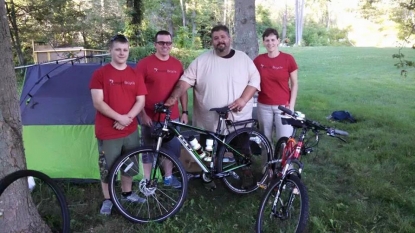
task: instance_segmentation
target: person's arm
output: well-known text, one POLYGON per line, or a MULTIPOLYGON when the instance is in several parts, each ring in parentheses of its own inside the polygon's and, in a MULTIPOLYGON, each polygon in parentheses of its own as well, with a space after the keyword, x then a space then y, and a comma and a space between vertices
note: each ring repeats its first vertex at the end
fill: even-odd
POLYGON ((138 114, 138 115, 140 119, 140 123, 144 125, 150 126, 151 127, 153 123, 152 119, 147 115, 144 109, 138 114))
POLYGON ((145 95, 139 95, 141 96, 136 96, 136 101, 132 108, 128 113, 127 115, 131 118, 135 118, 140 112, 145 112, 143 111, 142 111, 144 107, 145 101, 145 95))
POLYGON ((175 86, 172 93, 168 99, 166 101, 164 105, 167 106, 173 106, 176 102, 186 91, 187 94, 187 90, 192 86, 190 84, 185 81, 179 80, 175 86))
MULTIPOLYGON (((136 101, 132 108, 127 115, 131 120, 142 112, 144 112, 143 109, 143 108, 145 101, 145 96, 143 95, 136 97, 136 101), (138 111, 139 113, 136 112, 138 111)), ((126 126, 121 124, 117 121, 115 121, 113 127, 118 130, 123 130, 125 127, 126 126)))
POLYGON ((229 107, 232 110, 241 111, 245 106, 248 101, 253 97, 257 90, 258 89, 252 86, 248 85, 247 85, 242 94, 241 97, 240 97, 233 102, 229 107))
POLYGON ((102 114, 116 121, 125 126, 130 124, 133 121, 126 115, 122 115, 113 110, 108 104, 104 102, 104 98, 103 91, 102 89, 91 89, 91 93, 93 104, 93 105, 97 111, 98 111, 102 114))
POLYGON ((290 110, 294 111, 298 90, 298 70, 296 70, 290 73, 290 80, 289 78, 290 83, 291 93, 289 106, 290 110))
POLYGON ((182 110, 182 112, 181 116, 180 121, 186 124, 188 123, 188 93, 186 90, 180 97, 180 102, 182 110))
POLYGON ((241 96, 228 106, 231 110, 237 111, 241 111, 252 97, 254 96, 256 92, 260 90, 260 75, 253 61, 246 55, 246 58, 248 70, 247 71, 249 76, 249 80, 248 84, 245 88, 241 96))

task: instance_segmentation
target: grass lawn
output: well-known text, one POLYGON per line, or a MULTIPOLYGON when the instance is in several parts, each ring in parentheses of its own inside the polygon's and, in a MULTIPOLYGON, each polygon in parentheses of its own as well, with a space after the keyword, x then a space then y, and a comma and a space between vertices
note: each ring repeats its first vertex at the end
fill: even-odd
MULTIPOLYGON (((309 232, 415 232, 415 182, 412 177, 415 173, 415 124, 411 122, 415 117, 415 70, 409 70, 406 78, 400 76, 400 71, 392 65, 398 61, 391 56, 399 50, 395 48, 367 48, 312 47, 308 48, 282 48, 281 50, 294 55, 299 67, 299 93, 296 110, 305 113, 307 117, 349 132, 348 144, 332 138, 323 137, 317 151, 303 158, 304 165, 303 180, 308 189, 310 201, 310 211, 309 232), (334 110, 349 110, 358 122, 353 124, 330 122, 325 118, 334 110)), ((157 223, 142 225, 132 224, 116 214, 108 218, 99 216, 98 212, 102 197, 99 184, 64 185, 71 212, 73 232, 240 232, 253 232, 256 213, 263 190, 246 196, 239 196, 228 193, 220 184, 213 193, 206 190, 200 180, 190 180, 187 201, 177 215, 161 224, 157 223)), ((412 50, 404 50, 406 56, 415 60, 412 50)))

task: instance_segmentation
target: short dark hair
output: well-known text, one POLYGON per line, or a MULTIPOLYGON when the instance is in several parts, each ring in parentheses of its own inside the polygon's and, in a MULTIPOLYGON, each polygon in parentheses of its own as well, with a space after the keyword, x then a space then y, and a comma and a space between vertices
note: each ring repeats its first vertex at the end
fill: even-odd
POLYGON ((110 39, 109 43, 109 47, 111 48, 114 42, 124 43, 128 43, 128 40, 126 36, 125 38, 125 36, 121 34, 118 34, 114 36, 110 39))
POLYGON ((161 30, 157 32, 154 38, 154 42, 157 42, 157 36, 160 35, 167 35, 171 37, 172 39, 172 37, 171 33, 165 30, 161 30))
POLYGON ((227 26, 223 25, 217 25, 215 26, 211 29, 211 33, 210 35, 212 39, 212 37, 214 32, 221 31, 223 31, 227 33, 230 38, 230 34, 229 29, 227 26))
POLYGON ((274 34, 277 38, 278 40, 279 36, 278 31, 276 29, 272 28, 269 28, 265 29, 265 30, 262 35, 264 41, 265 37, 271 36, 269 35, 274 34))

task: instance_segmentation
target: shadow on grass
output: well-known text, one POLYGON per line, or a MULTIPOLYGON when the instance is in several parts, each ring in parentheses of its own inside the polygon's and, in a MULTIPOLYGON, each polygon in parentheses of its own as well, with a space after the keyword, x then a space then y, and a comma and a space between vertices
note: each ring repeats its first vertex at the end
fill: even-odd
POLYGON ((259 205, 262 190, 259 190, 254 193, 246 195, 239 195, 231 193, 222 185, 220 180, 215 180, 217 187, 214 191, 207 190, 201 179, 191 179, 189 183, 188 195, 185 203, 181 209, 176 215, 162 223, 134 224, 125 219, 113 209, 112 215, 108 217, 99 215, 100 206, 103 199, 99 183, 77 184, 65 182, 59 182, 66 195, 71 214, 71 228, 73 232, 147 232, 252 232, 255 221, 256 212, 259 205))

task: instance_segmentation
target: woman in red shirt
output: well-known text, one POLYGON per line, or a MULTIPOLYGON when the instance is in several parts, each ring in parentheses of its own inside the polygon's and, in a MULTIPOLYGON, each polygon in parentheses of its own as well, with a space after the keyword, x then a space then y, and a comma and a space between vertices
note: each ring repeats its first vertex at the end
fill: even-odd
POLYGON ((263 43, 268 53, 258 55, 254 60, 254 62, 261 76, 261 91, 259 92, 257 110, 258 120, 260 124, 260 129, 268 139, 272 142, 272 136, 273 126, 275 126, 275 136, 276 140, 282 137, 291 135, 293 128, 289 125, 282 125, 281 120, 281 111, 277 108, 280 104, 294 111, 297 96, 298 86, 297 73, 298 67, 293 57, 286 53, 280 52, 278 47, 280 43, 280 39, 277 30, 268 27, 263 34, 263 43))

